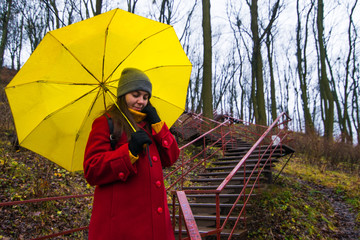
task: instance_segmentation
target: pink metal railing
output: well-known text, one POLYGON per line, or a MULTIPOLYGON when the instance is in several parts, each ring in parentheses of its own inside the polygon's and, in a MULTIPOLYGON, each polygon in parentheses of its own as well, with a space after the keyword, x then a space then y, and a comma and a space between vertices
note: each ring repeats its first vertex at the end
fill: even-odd
MULTIPOLYGON (((285 115, 288 119, 287 115, 283 113, 278 118, 267 130, 264 134, 260 135, 255 131, 251 130, 246 122, 242 122, 244 126, 240 127, 233 125, 230 118, 221 123, 201 116, 196 114, 189 114, 185 119, 178 121, 183 126, 187 124, 188 128, 196 128, 201 129, 201 132, 205 132, 190 142, 181 147, 181 164, 165 176, 165 179, 169 178, 180 170, 182 174, 169 185, 166 190, 174 189, 171 192, 173 196, 173 220, 175 228, 175 201, 178 200, 181 211, 179 211, 179 233, 181 233, 181 214, 185 219, 185 225, 190 239, 201 239, 198 229, 185 194, 200 194, 204 193, 208 194, 215 193, 216 207, 216 214, 217 218, 216 223, 216 230, 200 234, 203 236, 217 234, 218 239, 236 205, 242 196, 245 203, 239 215, 233 231, 241 217, 241 214, 245 212, 245 207, 254 188, 265 165, 265 163, 258 174, 255 182, 251 188, 250 194, 245 194, 246 185, 248 185, 250 177, 244 184, 244 187, 236 200, 227 217, 221 226, 220 217, 220 200, 219 195, 238 170, 243 166, 245 175, 245 162, 247 158, 256 148, 261 146, 262 141, 269 138, 268 134, 278 128, 276 136, 281 136, 282 141, 286 139, 287 135, 286 129, 283 131, 278 127, 285 124, 288 120, 281 123, 279 119, 285 115), (216 154, 220 152, 224 154, 224 146, 231 144, 235 138, 242 138, 251 142, 253 134, 261 136, 256 143, 234 169, 223 181, 216 190, 182 190, 185 177, 197 168, 205 166, 207 160, 211 158, 216 154), (184 151, 191 145, 203 139, 203 150, 187 160, 185 160, 184 151), (211 143, 207 145, 205 138, 212 137, 216 139, 211 143), (204 158, 193 165, 194 159, 202 155, 204 158), (221 143, 222 148, 212 149, 215 145, 221 143), (211 150, 210 156, 206 153, 211 150), (192 122, 195 118, 198 122, 192 122), (191 167, 186 167, 191 164, 191 167)), ((86 195, 66 196, 55 197, 9 202, 4 202, 0 203, 0 207, 30 203, 84 197, 90 197, 94 194, 84 194, 86 195)), ((35 240, 45 239, 85 230, 89 227, 85 226, 53 234, 32 239, 35 240)), ((260 166, 260 158, 254 169, 260 166)), ((279 146, 282 144, 278 143, 272 152, 279 146)), ((263 128, 263 126, 256 126, 259 128, 263 128)), ((269 144, 273 144, 272 139, 269 144)), ((251 176, 255 171, 253 170, 251 176)), ((266 162, 270 159, 269 157, 266 162)))
MULTIPOLYGON (((229 174, 217 188, 216 190, 182 190, 182 184, 180 189, 182 196, 180 199, 177 194, 179 190, 172 190, 173 200, 173 218, 174 230, 175 228, 175 207, 176 195, 180 206, 178 225, 179 227, 179 239, 182 239, 181 222, 181 213, 186 212, 187 216, 185 223, 188 229, 190 225, 193 230, 196 224, 189 204, 186 198, 186 194, 215 194, 216 210, 216 229, 214 230, 202 233, 201 236, 216 235, 219 240, 221 232, 225 229, 230 217, 241 198, 243 198, 244 203, 239 213, 228 239, 231 239, 240 220, 245 212, 246 206, 253 192, 259 181, 260 176, 266 165, 270 162, 271 165, 271 158, 276 149, 281 149, 282 144, 287 138, 288 134, 286 126, 287 126, 287 122, 292 120, 283 112, 259 138, 251 148, 233 169, 229 174), (258 148, 260 149, 261 145, 268 146, 260 156, 260 150, 258 160, 244 184, 242 189, 222 224, 220 220, 220 195, 228 184, 239 170, 242 166, 244 169, 244 176, 246 173, 246 161, 251 154, 258 148), (252 183, 250 183, 251 177, 256 174, 256 180, 252 183), (266 154, 270 154, 263 164, 262 162, 266 154), (275 138, 280 138, 280 140, 275 145, 274 143, 275 138), (248 187, 251 188, 247 194, 245 192, 248 187), (285 120, 281 121, 282 117, 285 120), (276 136, 273 138, 270 136, 276 136)), ((223 139, 225 135, 242 135, 234 129, 230 129, 227 133, 223 134, 223 127, 221 133, 221 139, 223 139)), ((187 231, 188 235, 188 239, 197 239, 197 235, 194 231, 187 231)), ((193 167, 183 175, 183 173, 180 178, 182 179, 195 168, 193 167)), ((210 133, 205 133, 193 141, 199 140, 198 139, 206 136, 210 133)), ((184 162, 182 158, 182 165, 177 168, 178 169, 184 167, 184 162)), ((189 164, 193 158, 192 158, 185 162, 185 164, 189 164)), ((175 170, 166 176, 167 177, 175 172, 175 170)), ((171 185, 169 188, 173 187, 175 185, 171 185)), ((200 162, 205 161, 205 158, 200 162)), ((197 163, 196 167, 200 165, 197 163)))

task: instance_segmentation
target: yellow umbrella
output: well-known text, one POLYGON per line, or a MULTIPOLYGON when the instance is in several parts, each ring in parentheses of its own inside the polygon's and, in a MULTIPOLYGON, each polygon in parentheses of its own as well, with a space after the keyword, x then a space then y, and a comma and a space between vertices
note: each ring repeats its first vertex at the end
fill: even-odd
POLYGON ((5 89, 12 112, 20 145, 33 151, 45 157, 70 171, 82 170, 84 151, 93 120, 104 112, 116 99, 116 90, 121 72, 125 67, 135 67, 145 72, 149 77, 153 85, 151 102, 157 109, 161 118, 170 126, 174 123, 184 110, 187 89, 192 67, 190 62, 184 52, 172 26, 151 20, 119 9, 115 9, 100 15, 53 31, 48 32, 22 68, 5 89))

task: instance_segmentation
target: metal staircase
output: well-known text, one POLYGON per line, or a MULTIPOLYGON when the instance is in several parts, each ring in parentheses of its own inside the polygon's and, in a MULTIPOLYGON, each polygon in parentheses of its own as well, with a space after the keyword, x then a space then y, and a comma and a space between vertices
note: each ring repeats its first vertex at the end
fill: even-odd
POLYGON ((180 136, 188 142, 181 148, 182 152, 186 152, 186 148, 192 145, 202 146, 202 150, 193 156, 182 153, 181 163, 164 178, 168 179, 177 174, 180 176, 167 188, 171 191, 172 201, 168 206, 172 215, 174 228, 177 239, 246 239, 247 233, 246 221, 248 217, 245 212, 251 207, 248 200, 256 194, 256 190, 272 182, 272 169, 280 157, 290 154, 293 150, 285 145, 289 133, 284 126, 290 119, 283 113, 269 128, 260 127, 266 131, 249 134, 249 129, 260 129, 249 125, 241 124, 240 128, 230 119, 215 124, 212 120, 206 119, 197 115, 185 119, 181 127, 175 127, 172 132, 178 135, 185 132, 187 136, 180 136), (251 139, 254 135, 259 138, 255 141, 251 139))

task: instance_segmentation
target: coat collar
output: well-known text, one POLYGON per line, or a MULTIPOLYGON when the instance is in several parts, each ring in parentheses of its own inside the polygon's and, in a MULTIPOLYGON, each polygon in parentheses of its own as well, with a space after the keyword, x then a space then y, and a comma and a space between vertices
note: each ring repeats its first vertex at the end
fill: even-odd
POLYGON ((132 109, 128 108, 128 109, 132 115, 135 121, 135 122, 139 123, 143 121, 146 117, 147 115, 144 113, 137 111, 136 111, 132 109))

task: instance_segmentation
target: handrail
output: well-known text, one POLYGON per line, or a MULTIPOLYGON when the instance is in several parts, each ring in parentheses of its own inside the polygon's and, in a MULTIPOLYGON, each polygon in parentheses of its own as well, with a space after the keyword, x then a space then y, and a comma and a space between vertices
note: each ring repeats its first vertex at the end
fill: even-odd
MULTIPOLYGON (((181 210, 182 214, 183 213, 188 234, 189 234, 191 240, 201 240, 201 236, 200 236, 198 228, 193 215, 188 201, 186 197, 186 194, 182 191, 178 191, 176 192, 181 210)), ((181 232, 178 233, 181 235, 181 232)))
MULTIPOLYGON (((79 195, 72 195, 60 196, 43 198, 35 199, 31 199, 19 201, 3 202, 0 203, 0 207, 9 206, 19 205, 23 204, 34 203, 45 202, 49 201, 62 200, 77 198, 90 197, 94 196, 92 195, 94 194, 83 194, 79 195)), ((52 238, 59 236, 61 236, 72 233, 81 231, 89 229, 88 228, 88 226, 82 226, 84 227, 80 227, 60 232, 35 238, 29 239, 32 240, 42 240, 52 238)))
POLYGON ((91 197, 94 195, 92 194, 85 194, 81 195, 69 195, 63 196, 51 197, 45 198, 33 199, 18 201, 6 202, 2 202, 0 203, 0 207, 5 206, 19 205, 29 203, 34 203, 47 201, 60 200, 68 199, 73 198, 91 197))
MULTIPOLYGON (((241 214, 245 211, 245 207, 250 198, 251 195, 267 162, 271 160, 271 155, 279 146, 281 149, 281 144, 288 134, 281 130, 275 135, 281 137, 281 141, 272 150, 270 155, 261 168, 257 173, 257 177, 250 190, 250 194, 245 195, 245 187, 249 184, 250 178, 245 182, 242 190, 235 201, 228 215, 220 226, 220 201, 219 197, 221 193, 230 181, 244 164, 246 160, 255 149, 260 146, 269 133, 276 128, 290 120, 289 116, 285 113, 281 113, 277 118, 261 136, 225 179, 222 181, 216 189, 206 190, 185 190, 179 191, 173 190, 172 193, 176 195, 181 209, 181 213, 183 214, 189 237, 188 239, 201 239, 201 236, 205 236, 217 234, 219 238, 221 233, 225 228, 225 226, 229 219, 231 213, 235 208, 241 198, 244 197, 244 203, 240 213, 237 218, 229 238, 230 239, 234 231, 236 226, 241 218, 241 214), (199 234, 197 226, 188 201, 185 194, 203 194, 215 194, 216 206, 216 217, 217 215, 216 225, 217 229, 199 234), (281 122, 279 121, 284 115, 288 120, 281 122)), ((213 126, 212 122, 217 125, 186 144, 180 147, 181 152, 182 151, 189 146, 203 139, 205 145, 205 137, 210 136, 214 132, 221 129, 220 137, 205 148, 199 153, 195 157, 205 153, 210 148, 221 141, 223 146, 229 143, 233 140, 232 134, 240 135, 231 129, 223 133, 223 127, 228 126, 232 126, 233 121, 231 119, 227 119, 223 122, 219 122, 211 119, 208 119, 198 114, 190 114, 202 123, 206 123, 209 127, 213 126), (224 138, 230 136, 230 141, 224 138)), ((0 207, 7 206, 56 200, 85 197, 92 197, 94 194, 85 194, 81 195, 74 195, 25 200, 21 201, 5 202, 0 202, 0 207)), ((193 158, 183 163, 167 175, 164 177, 166 178, 180 169, 183 171, 180 180, 209 158, 222 149, 217 149, 217 150, 192 167, 191 167, 184 172, 182 168, 190 162, 193 158)), ((46 239, 71 233, 88 229, 88 226, 73 229, 36 238, 31 240, 46 239)), ((265 152, 256 164, 250 176, 253 176, 255 170, 260 167, 260 161, 264 158, 265 152)), ((168 190, 180 181, 176 180, 167 190, 168 190)), ((186 122, 192 117, 187 117, 182 123, 186 122)), ((205 126, 204 124, 200 124, 200 127, 205 126)), ((270 146, 267 147, 266 151, 268 151, 270 146)), ((273 139, 270 143, 273 144, 273 139)))
MULTIPOLYGON (((206 233, 202 233, 201 236, 206 236, 210 235, 217 234, 217 238, 220 239, 220 233, 224 230, 232 212, 233 212, 241 197, 245 196, 243 206, 237 218, 234 226, 232 230, 228 239, 232 239, 231 238, 237 225, 254 190, 257 183, 258 183, 260 176, 264 169, 267 163, 270 161, 273 154, 280 146, 281 150, 281 144, 288 135, 289 134, 282 129, 277 131, 276 137, 280 137, 281 135, 281 140, 276 144, 274 144, 274 139, 270 139, 270 144, 268 144, 266 149, 261 156, 259 152, 259 158, 242 189, 221 226, 220 225, 220 204, 219 195, 224 189, 232 179, 239 170, 244 164, 249 157, 261 144, 271 131, 277 128, 281 125, 286 123, 291 120, 286 113, 281 113, 277 118, 266 130, 259 138, 255 143, 245 155, 227 176, 219 185, 215 190, 182 190, 181 193, 185 195, 184 197, 186 198, 186 194, 199 194, 204 193, 211 194, 215 194, 216 202, 216 230, 210 231, 206 233), (253 174, 256 169, 258 169, 257 175, 256 179, 252 185, 247 197, 244 194, 253 174), (259 169, 261 161, 262 161, 266 153, 267 155, 271 146, 272 148, 269 156, 263 164, 262 162, 262 167, 259 169), (280 122, 283 117, 287 117, 287 120, 280 122)), ((182 207, 186 209, 191 207, 187 201, 182 203, 183 205, 182 207)), ((196 140, 199 140, 207 134, 203 134, 196 140)), ((190 240, 192 235, 188 232, 190 240)), ((189 216, 191 220, 195 217, 189 216)), ((181 191, 175 191, 177 193, 181 191)), ((192 212, 188 213, 192 215, 192 212)), ((181 237, 179 234, 179 240, 181 237)))
POLYGON ((222 123, 219 123, 219 125, 206 132, 200 136, 186 144, 179 148, 180 150, 180 151, 187 147, 188 147, 188 146, 193 144, 207 135, 208 135, 219 128, 225 125, 230 123, 230 121, 228 120, 222 123))
POLYGON ((234 176, 241 166, 242 165, 243 165, 246 160, 250 155, 258 146, 263 140, 265 137, 276 124, 283 115, 284 113, 280 115, 277 118, 269 127, 264 133, 250 149, 240 161, 234 168, 230 173, 219 186, 217 189, 218 191, 222 191, 229 182, 234 176))

